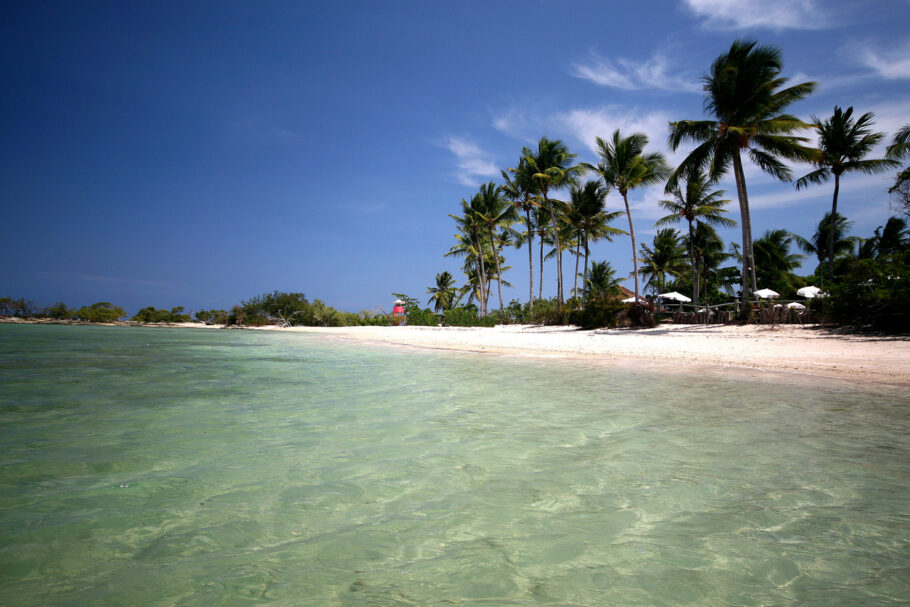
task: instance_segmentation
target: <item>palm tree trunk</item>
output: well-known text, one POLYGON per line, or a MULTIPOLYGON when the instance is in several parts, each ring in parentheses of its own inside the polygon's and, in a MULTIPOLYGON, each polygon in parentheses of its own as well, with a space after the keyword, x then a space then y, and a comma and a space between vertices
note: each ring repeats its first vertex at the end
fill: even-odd
POLYGON ((562 255, 559 237, 557 217, 547 196, 547 188, 543 190, 544 201, 547 208, 550 213, 554 239, 556 249, 557 273, 557 308, 561 307, 563 300, 563 285, 562 262, 562 255))
POLYGON ((697 306, 698 300, 698 272, 695 259, 694 248, 694 233, 692 220, 688 218, 689 236, 689 247, 690 261, 692 273, 693 292, 693 304, 697 306))
POLYGON ((839 189, 839 174, 835 172, 835 187, 833 196, 832 209, 830 220, 828 239, 828 273, 832 283, 834 278, 834 268, 833 264, 834 252, 834 242, 837 211, 837 204, 839 189))
POLYGON ((639 276, 637 252, 637 245, 632 218, 626 192, 622 192, 630 228, 630 235, 632 243, 634 275, 635 302, 637 305, 639 298, 639 276))
POLYGON ((748 303, 751 290, 756 288, 753 248, 752 244, 751 225, 745 179, 739 150, 734 150, 733 157, 734 173, 741 215, 741 220, 743 244, 743 250, 742 287, 741 300, 743 308, 743 316, 746 321, 751 317, 751 307, 748 303))
POLYGON ((477 237, 479 263, 480 273, 479 280, 481 304, 481 317, 486 316, 487 297, 486 292, 486 277, 484 257, 484 251, 481 239, 477 237))
POLYGON ((538 287, 539 289, 539 299, 542 299, 543 276, 544 274, 544 236, 541 232, 540 237, 539 259, 540 271, 540 279, 538 287))
POLYGON ((579 265, 581 254, 581 242, 580 237, 576 244, 576 253, 575 274, 573 292, 573 297, 577 297, 578 291, 578 274, 579 265))
POLYGON ((583 289, 585 289, 587 285, 588 264, 589 254, 589 244, 587 235, 587 231, 584 236, 585 258, 584 264, 583 283, 583 289))
POLYGON ((529 308, 533 308, 534 299, 533 292, 534 283, 533 276, 533 228, 530 215, 530 209, 525 209, 526 217, 526 223, 528 231, 528 244, 529 266, 529 308))
POLYGON ((493 251, 493 255, 497 273, 498 289, 498 296, 501 312, 504 308, 502 296, 502 280, 499 259, 499 254, 496 248, 492 228, 489 228, 489 234, 491 241, 491 246, 493 251))

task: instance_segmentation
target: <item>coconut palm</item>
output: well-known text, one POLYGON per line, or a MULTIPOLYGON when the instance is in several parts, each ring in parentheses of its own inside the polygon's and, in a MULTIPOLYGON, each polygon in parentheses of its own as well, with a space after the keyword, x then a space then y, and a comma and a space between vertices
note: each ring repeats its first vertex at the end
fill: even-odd
POLYGON ((647 243, 642 243, 640 254, 642 264, 641 271, 642 275, 646 277, 645 287, 651 286, 658 293, 665 291, 668 276, 680 277, 687 269, 686 264, 686 251, 677 231, 671 228, 664 228, 656 234, 650 247, 647 243))
POLYGON ((673 200, 662 200, 657 203, 671 213, 655 222, 658 226, 685 220, 688 225, 688 241, 692 279, 692 294, 693 304, 698 302, 699 282, 698 265, 695 258, 694 241, 694 232, 700 222, 728 227, 736 226, 735 221, 724 216, 728 212, 723 208, 731 201, 723 198, 725 190, 712 190, 703 172, 688 175, 684 189, 678 182, 666 191, 673 196, 673 200))
POLYGON ((527 167, 541 197, 543 206, 550 214, 552 233, 556 241, 557 277, 557 301, 560 306, 563 301, 563 285, 561 248, 559 242, 558 223, 558 216, 549 197, 549 192, 571 185, 583 169, 579 166, 571 164, 577 155, 569 153, 568 148, 559 140, 550 140, 545 136, 539 140, 536 152, 526 147, 522 150, 522 159, 527 163, 527 167))
POLYGON ((828 211, 820 221, 812 237, 808 240, 798 235, 794 235, 794 241, 800 249, 807 253, 815 255, 818 261, 820 286, 824 286, 824 269, 825 262, 831 254, 832 248, 835 258, 839 255, 853 251, 856 239, 846 236, 849 229, 853 224, 842 215, 837 214, 835 220, 831 221, 832 213, 828 211), (832 231, 834 232, 833 247, 828 246, 832 231))
POLYGON ((790 252, 791 245, 795 240, 795 235, 783 229, 766 230, 763 236, 754 242, 754 247, 757 270, 757 275, 764 288, 770 288, 784 295, 794 292, 798 288, 795 275, 791 272, 800 265, 805 256, 790 252))
POLYGON ((615 271, 610 263, 606 261, 599 262, 595 260, 591 265, 590 272, 585 280, 584 296, 586 301, 620 295, 620 280, 616 278, 615 271))
POLYGON ((483 230, 484 226, 477 208, 478 201, 476 194, 470 203, 463 199, 460 202, 462 209, 462 215, 449 215, 455 220, 458 232, 455 236, 457 242, 445 256, 461 256, 466 257, 465 268, 476 268, 477 277, 476 286, 478 290, 478 301, 480 305, 480 316, 486 316, 486 304, 488 297, 486 290, 487 282, 487 276, 485 260, 486 254, 485 236, 483 230))
POLYGON ((884 226, 880 226, 874 230, 874 236, 870 239, 872 242, 872 248, 876 257, 891 255, 898 253, 907 249, 910 244, 910 232, 907 228, 907 221, 901 217, 891 216, 884 226))
POLYGON ((501 173, 505 183, 500 188, 507 199, 512 202, 516 210, 522 212, 526 230, 523 238, 517 238, 516 247, 528 242, 529 277, 529 305, 533 308, 534 294, 533 245, 535 226, 532 219, 532 212, 540 206, 536 194, 536 188, 531 167, 525 159, 521 157, 517 168, 511 168, 501 173))
MULTIPOLYGON (((868 174, 880 173, 900 165, 894 159, 863 159, 886 135, 881 132, 872 132, 874 113, 868 112, 854 120, 852 106, 845 111, 835 105, 832 117, 824 121, 812 115, 812 121, 819 133, 818 154, 814 162, 817 169, 797 180, 795 185, 797 190, 806 187, 810 184, 821 184, 834 177, 834 189, 831 216, 836 216, 838 196, 841 175, 847 172, 860 172, 868 174)), ((828 274, 833 278, 834 262, 835 222, 829 222, 829 230, 827 243, 828 274)))
POLYGON ((584 167, 597 173, 608 187, 613 187, 622 195, 629 222, 629 233, 632 241, 635 294, 637 302, 639 294, 639 278, 637 248, 633 223, 628 198, 628 191, 635 188, 661 183, 670 173, 670 168, 666 163, 662 154, 653 152, 645 154, 644 149, 648 142, 647 136, 641 133, 636 133, 624 138, 618 128, 609 141, 596 137, 596 148, 601 160, 597 165, 583 164, 584 167))
MULTIPOLYGON (((603 184, 596 180, 589 180, 582 186, 572 186, 568 214, 580 247, 584 252, 584 268, 582 276, 582 283, 586 285, 590 250, 590 245, 598 240, 604 239, 611 242, 614 236, 626 234, 624 231, 609 225, 623 213, 619 211, 609 212, 605 210, 606 200, 609 189, 603 184)), ((576 266, 576 277, 578 272, 576 266)))
POLYGON ((891 144, 886 151, 887 158, 899 159, 910 154, 910 124, 902 126, 894 136, 891 144))
POLYGON ((453 276, 447 271, 435 275, 436 287, 427 287, 427 293, 431 295, 427 302, 428 304, 434 302, 435 311, 439 313, 452 308, 457 302, 458 289, 454 285, 455 282, 453 276))
POLYGON ((505 200, 501 190, 491 181, 481 185, 479 190, 472 200, 471 205, 477 217, 486 229, 492 250, 492 254, 498 279, 498 295, 501 311, 503 308, 501 270, 499 266, 500 255, 497 246, 498 242, 494 235, 494 230, 512 223, 517 217, 514 207, 505 200))
MULTIPOLYGON (((897 160, 910 155, 910 124, 903 126, 895 135, 887 151, 888 158, 897 160)), ((896 194, 904 207, 905 213, 910 214, 910 167, 906 167, 896 175, 894 184, 889 189, 889 193, 896 194)))
POLYGON ((703 291, 707 292, 708 284, 716 290, 722 287, 727 287, 730 277, 735 274, 733 285, 738 281, 739 273, 736 268, 720 268, 721 264, 732 256, 724 251, 724 243, 713 228, 705 223, 697 222, 693 234, 683 239, 685 247, 693 252, 697 270, 694 274, 698 277, 698 285, 693 300, 698 301, 703 291))
POLYGON ((717 181, 732 168, 736 185, 741 215, 743 268, 742 277, 742 296, 744 315, 752 309, 746 305, 751 288, 755 288, 755 269, 749 204, 741 154, 745 151, 751 160, 765 172, 787 182, 792 175, 781 159, 812 162, 817 152, 803 145, 807 140, 792 133, 810 126, 795 117, 781 112, 786 106, 807 96, 815 89, 815 83, 807 82, 783 88, 788 79, 779 77, 782 67, 781 52, 775 47, 757 46, 757 42, 735 41, 729 50, 714 61, 709 74, 703 78, 704 108, 714 118, 710 120, 687 120, 670 123, 669 144, 674 151, 685 141, 698 143, 669 179, 667 188, 673 188, 682 176, 705 170, 712 181, 717 181))

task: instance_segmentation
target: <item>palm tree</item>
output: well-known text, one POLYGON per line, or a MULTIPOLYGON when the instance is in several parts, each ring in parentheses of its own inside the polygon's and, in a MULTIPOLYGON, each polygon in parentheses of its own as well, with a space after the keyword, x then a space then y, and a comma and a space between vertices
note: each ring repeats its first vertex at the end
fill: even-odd
POLYGON ((722 198, 726 192, 722 190, 711 190, 703 172, 697 172, 687 177, 684 190, 678 183, 666 191, 675 198, 671 200, 662 200, 657 203, 671 213, 655 222, 659 226, 686 220, 688 224, 688 240, 692 279, 692 299, 697 305, 699 288, 699 280, 698 265, 695 260, 694 239, 694 232, 701 221, 714 225, 722 225, 726 227, 732 227, 736 225, 735 221, 724 216, 728 212, 724 208, 730 201, 722 198))
POLYGON ((781 180, 789 181, 791 172, 780 159, 813 161, 816 151, 802 145, 807 139, 791 134, 809 126, 795 117, 781 112, 786 106, 807 96, 814 90, 815 83, 808 82, 784 88, 788 80, 779 76, 782 69, 781 52, 775 47, 757 46, 757 42, 735 41, 729 50, 714 61, 709 75, 703 77, 704 107, 714 119, 697 121, 687 120, 670 123, 669 145, 675 151, 684 140, 698 144, 668 180, 668 188, 673 188, 680 176, 707 169, 708 178, 716 182, 732 167, 736 184, 741 216, 743 265, 742 278, 742 297, 744 316, 752 309, 746 305, 751 288, 755 288, 755 270, 750 213, 741 153, 747 151, 749 158, 765 172, 781 180))
POLYGON ((550 190, 556 190, 571 184, 582 171, 581 167, 571 163, 577 155, 569 153, 568 148, 559 140, 550 140, 544 136, 539 140, 536 152, 526 147, 522 150, 522 158, 525 162, 538 191, 542 197, 542 201, 550 216, 553 236, 556 240, 557 262, 557 300, 560 307, 563 301, 562 259, 557 222, 557 214, 548 195, 550 190))
MULTIPOLYGON (((887 156, 892 159, 897 160, 910 155, 910 124, 903 126, 895 135, 890 146, 887 148, 887 156)), ((901 201, 904 207, 905 213, 910 214, 910 167, 907 167, 898 173, 892 186, 888 193, 897 194, 901 201)))
POLYGON ((855 239, 845 236, 852 224, 842 215, 838 213, 832 223, 832 213, 828 211, 820 221, 810 240, 797 235, 794 236, 794 241, 800 249, 807 253, 815 255, 818 261, 820 286, 824 287, 824 262, 831 254, 832 249, 835 257, 843 253, 854 251, 855 239), (834 234, 833 247, 829 246, 831 238, 832 230, 834 234))
POLYGON ((902 126, 894 136, 891 144, 886 151, 887 158, 898 159, 902 158, 910 153, 910 124, 902 126))
POLYGON ((462 208, 462 215, 450 215, 455 221, 459 231, 455 236, 457 242, 445 256, 466 256, 465 266, 466 274, 471 267, 476 270, 477 279, 476 284, 481 317, 486 315, 486 302, 488 298, 486 289, 487 281, 485 262, 485 247, 482 222, 477 211, 477 195, 475 195, 470 203, 462 199, 460 203, 462 208))
POLYGON ((584 249, 584 268, 582 276, 582 283, 586 285, 588 270, 588 261, 590 253, 590 244, 602 239, 612 242, 613 236, 627 234, 624 231, 609 225, 623 213, 619 211, 609 212, 605 210, 606 200, 609 190, 605 185, 595 180, 589 180, 581 187, 573 186, 570 193, 569 216, 579 242, 579 247, 584 249))
POLYGON ((620 295, 620 282, 615 275, 615 271, 609 262, 605 261, 601 262, 595 261, 591 264, 590 273, 586 278, 584 283, 585 287, 584 296, 587 302, 594 299, 620 295))
POLYGON ((617 128, 609 142, 596 137, 596 147, 601 160, 597 165, 583 164, 584 168, 597 172, 608 187, 613 187, 622 194, 629 223, 633 254, 635 297, 638 302, 639 290, 639 280, 637 247, 633 222, 627 195, 629 190, 640 187, 653 185, 662 181, 671 173, 661 153, 644 153, 644 149, 648 142, 647 136, 641 133, 635 133, 628 137, 623 137, 617 128))
POLYGON ((435 275, 436 287, 427 287, 427 293, 431 295, 426 303, 434 302, 435 311, 439 313, 452 308, 457 302, 457 296, 458 291, 454 286, 454 277, 447 271, 435 275))
POLYGON ((875 229, 872 239, 872 247, 876 257, 892 255, 904 250, 910 245, 910 232, 907 228, 907 221, 901 217, 891 216, 884 226, 880 226, 875 229))
POLYGON ((499 250, 497 248, 497 240, 494 236, 494 229, 508 225, 516 219, 515 208, 504 200, 501 190, 491 181, 481 185, 479 191, 472 200, 472 207, 478 219, 486 228, 492 250, 492 254, 496 269, 500 310, 504 308, 502 296, 502 285, 499 250))
POLYGON ((533 219, 535 227, 535 232, 539 239, 539 260, 540 272, 538 284, 538 298, 542 299, 544 268, 544 249, 546 244, 553 244, 554 239, 551 235, 552 227, 550 219, 552 214, 544 207, 536 207, 533 211, 533 219))
MULTIPOLYGON (((868 174, 880 173, 898 166, 898 161, 891 159, 863 159, 886 135, 881 132, 871 132, 874 114, 869 112, 853 120, 853 106, 845 111, 835 105, 832 117, 824 121, 812 115, 812 120, 819 133, 818 154, 813 163, 819 168, 796 181, 796 190, 806 187, 811 183, 818 184, 827 182, 833 174, 835 184, 832 205, 831 216, 837 216, 837 203, 841 175, 847 172, 860 172, 868 174)), ((834 258, 835 222, 829 222, 829 229, 827 246, 829 276, 833 278, 834 258)))
POLYGON ((693 252, 697 270, 694 274, 698 277, 699 285, 692 300, 699 300, 702 291, 706 291, 709 284, 716 290, 721 287, 726 288, 732 276, 732 285, 739 281, 739 271, 735 268, 720 268, 721 263, 730 258, 730 254, 724 252, 724 243, 713 228, 708 224, 700 222, 696 224, 694 232, 691 236, 684 238, 684 245, 693 252))
POLYGON ((534 297, 533 240, 535 225, 532 220, 532 211, 539 207, 539 203, 536 197, 536 187, 531 169, 527 161, 521 157, 517 168, 511 168, 506 171, 501 171, 505 184, 500 187, 506 198, 512 202, 516 210, 524 213, 524 220, 526 231, 524 238, 518 239, 516 245, 521 246, 526 240, 528 245, 529 275, 529 306, 533 307, 534 297))
POLYGON ((686 269, 686 251, 680 240, 678 231, 671 228, 664 228, 655 235, 651 246, 645 243, 642 244, 640 253, 642 264, 641 273, 647 277, 645 287, 651 286, 656 289, 656 295, 666 290, 667 276, 681 276, 686 269))
POLYGON ((755 241, 754 246, 758 277, 762 282, 764 288, 770 288, 784 295, 794 292, 797 287, 796 281, 792 271, 799 266, 804 256, 796 253, 790 253, 790 247, 796 238, 793 234, 784 229, 766 230, 763 236, 755 241))

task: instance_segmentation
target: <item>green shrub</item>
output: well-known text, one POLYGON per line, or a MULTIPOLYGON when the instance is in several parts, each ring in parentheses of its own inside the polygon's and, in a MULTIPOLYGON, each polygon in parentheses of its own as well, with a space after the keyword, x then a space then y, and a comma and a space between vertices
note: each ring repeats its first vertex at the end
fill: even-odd
POLYGON ((472 306, 470 307, 462 306, 444 311, 444 317, 443 321, 445 325, 451 326, 470 327, 478 326, 479 322, 476 308, 472 306))
POLYGON ((229 314, 224 310, 200 310, 195 313, 195 317, 197 321, 207 324, 227 324, 229 314))
POLYGON ((619 313, 626 309, 626 305, 621 302, 618 297, 609 297, 589 300, 582 310, 575 310, 570 313, 569 319, 571 323, 585 329, 592 329, 606 327, 616 327, 618 323, 618 318, 619 313))
POLYGON ((568 307, 564 305, 560 307, 555 299, 536 299, 534 304, 525 317, 525 322, 531 324, 548 326, 553 325, 564 325, 569 324, 569 317, 570 311, 568 307))
POLYGON ((48 318, 59 320, 68 320, 76 317, 76 310, 68 307, 63 302, 59 302, 51 306, 50 306, 43 311, 42 315, 48 318))
POLYGON ((114 322, 127 315, 123 309, 108 302, 99 302, 88 306, 84 306, 77 311, 76 315, 79 319, 91 322, 114 322))
POLYGON ((910 263, 910 250, 888 258, 855 260, 845 266, 836 284, 830 288, 828 297, 821 299, 823 321, 836 324, 847 325, 860 329, 869 329, 891 333, 910 333, 910 263))
POLYGON ((163 309, 157 309, 151 306, 139 310, 130 320, 145 323, 178 323, 189 322, 191 315, 183 313, 184 308, 181 306, 172 308, 170 311, 163 309))

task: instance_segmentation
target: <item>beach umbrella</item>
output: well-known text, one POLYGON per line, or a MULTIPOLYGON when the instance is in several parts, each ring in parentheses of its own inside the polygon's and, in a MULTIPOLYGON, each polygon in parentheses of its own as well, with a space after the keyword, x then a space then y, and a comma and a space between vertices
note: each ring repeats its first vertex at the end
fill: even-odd
MULTIPOLYGON (((636 300, 634 296, 622 300, 621 299, 622 303, 632 303, 636 300)), ((641 297, 639 297, 639 301, 646 301, 646 299, 641 297)))
POLYGON ((778 298, 780 294, 770 289, 759 289, 761 290, 754 291, 753 294, 758 297, 763 299, 767 299, 778 298))
POLYGON ((787 303, 787 307, 791 309, 804 310, 806 306, 802 304, 797 302, 792 302, 788 304, 787 303))
POLYGON ((665 299, 672 300, 680 302, 691 302, 691 298, 688 297, 680 293, 673 291, 675 292, 671 292, 659 295, 660 298, 665 299))
POLYGON ((797 295, 809 299, 817 297, 821 293, 821 289, 815 286, 808 286, 800 288, 796 291, 797 295))

